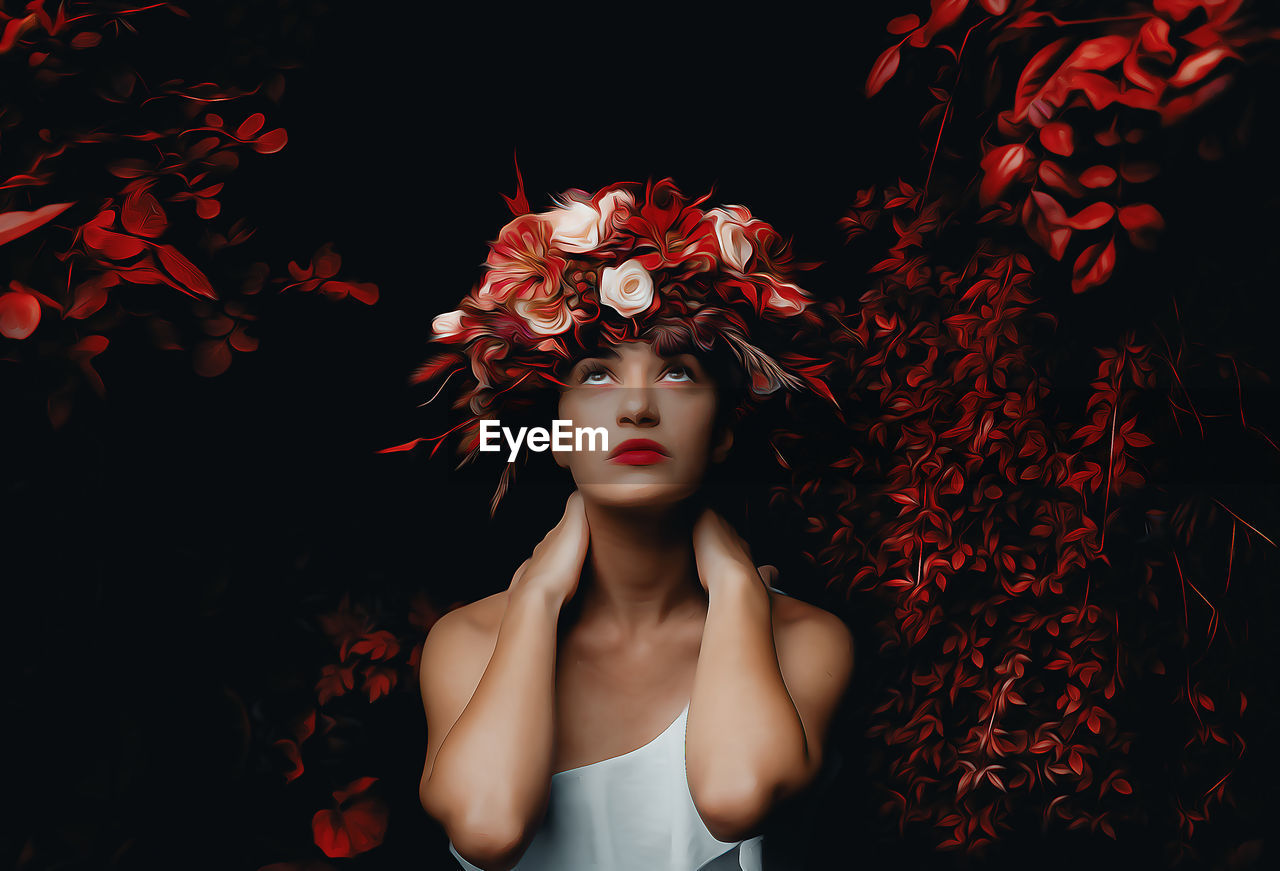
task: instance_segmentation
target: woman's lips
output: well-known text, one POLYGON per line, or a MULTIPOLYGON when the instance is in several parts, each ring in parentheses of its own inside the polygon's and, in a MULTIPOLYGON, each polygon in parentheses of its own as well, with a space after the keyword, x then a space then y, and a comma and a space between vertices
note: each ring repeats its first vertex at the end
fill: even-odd
POLYGON ((663 446, 656 442, 646 439, 629 439, 618 445, 610 454, 609 461, 617 464, 634 465, 645 465, 657 463, 667 458, 668 454, 663 446))
POLYGON ((665 456, 655 451, 645 450, 640 450, 636 451, 626 451, 610 459, 610 461, 618 464, 635 465, 644 465, 656 463, 666 458, 665 456))

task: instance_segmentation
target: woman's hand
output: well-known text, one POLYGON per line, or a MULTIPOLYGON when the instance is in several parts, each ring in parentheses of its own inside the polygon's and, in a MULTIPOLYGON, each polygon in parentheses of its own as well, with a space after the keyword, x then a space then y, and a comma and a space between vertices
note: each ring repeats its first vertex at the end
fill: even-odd
POLYGON ((510 595, 523 595, 530 592, 545 595, 556 607, 562 607, 573 595, 577 589, 589 543, 590 535, 582 494, 575 490, 567 499, 565 510, 559 522, 547 534, 535 548, 531 556, 516 570, 509 588, 510 595))
POLYGON ((693 543, 700 583, 709 594, 711 585, 726 577, 757 577, 767 581, 778 574, 773 566, 756 567, 747 544, 724 517, 710 508, 705 508, 696 521, 693 530, 693 543))

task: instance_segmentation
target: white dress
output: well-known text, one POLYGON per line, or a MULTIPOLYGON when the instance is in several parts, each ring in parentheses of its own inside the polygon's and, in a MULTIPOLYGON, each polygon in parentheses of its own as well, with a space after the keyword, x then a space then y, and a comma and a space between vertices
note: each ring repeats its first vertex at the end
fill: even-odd
MULTIPOLYGON (((552 774, 547 812, 540 828, 513 871, 763 871, 763 834, 740 842, 719 841, 710 833, 696 810, 687 781, 685 746, 688 703, 677 719, 652 741, 628 753, 552 774)), ((484 871, 461 857, 450 840, 449 849, 464 871, 484 871)))

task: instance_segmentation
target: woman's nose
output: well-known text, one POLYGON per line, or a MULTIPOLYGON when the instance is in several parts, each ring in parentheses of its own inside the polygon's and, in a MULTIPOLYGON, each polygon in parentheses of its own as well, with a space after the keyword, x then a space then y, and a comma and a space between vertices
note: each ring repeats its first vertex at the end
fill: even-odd
POLYGON ((622 397, 619 404, 618 422, 650 427, 660 421, 656 402, 656 392, 652 387, 646 386, 641 387, 632 386, 621 389, 622 397))

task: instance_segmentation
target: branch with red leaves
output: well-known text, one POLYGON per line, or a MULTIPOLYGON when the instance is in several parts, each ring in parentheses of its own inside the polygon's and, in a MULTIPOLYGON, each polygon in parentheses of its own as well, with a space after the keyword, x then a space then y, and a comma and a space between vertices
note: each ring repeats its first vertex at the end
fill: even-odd
MULTIPOLYGON (((924 188, 928 191, 942 155, 967 172, 977 158, 977 202, 987 210, 977 221, 1019 226, 1056 261, 1071 256, 1073 292, 1080 293, 1108 282, 1123 252, 1120 241, 1148 251, 1165 223, 1159 208, 1146 200, 1141 187, 1159 172, 1161 132, 1183 123, 1228 91, 1250 58, 1280 40, 1280 29, 1256 25, 1244 0, 1155 0, 1093 10, 1098 4, 1044 0, 934 0, 930 17, 922 23, 914 13, 891 20, 886 29, 902 39, 885 50, 869 72, 865 92, 873 96, 900 72, 903 50, 941 49, 943 59, 930 92, 936 100, 920 124, 932 149, 924 188), (956 100, 963 104, 973 131, 954 132, 956 100), (980 130, 975 143, 959 139, 980 130), (1011 90, 1001 82, 1017 81, 1011 90)), ((1221 142, 1208 135, 1199 146, 1205 157, 1221 156, 1221 142)))
POLYGON ((0 13, 0 63, 10 84, 0 116, 5 147, 0 157, 0 242, 12 265, 8 290, 0 294, 0 353, 5 360, 60 372, 60 384, 48 395, 47 414, 55 430, 65 424, 82 383, 104 397, 106 388, 91 362, 111 345, 109 335, 125 315, 145 318, 156 348, 189 350, 196 373, 209 378, 227 371, 235 353, 256 350, 254 297, 267 286, 375 303, 378 292, 375 284, 338 279, 339 257, 326 243, 308 268, 288 263, 289 278, 271 277, 268 263, 232 257, 256 232, 246 217, 228 219, 219 198, 244 154, 273 155, 287 146, 286 130, 269 125, 267 115, 283 96, 284 78, 278 70, 252 89, 172 78, 152 88, 127 64, 128 40, 140 33, 133 20, 168 12, 189 18, 187 11, 168 3, 134 6, 33 1, 22 18, 0 13), (139 291, 156 291, 145 310, 134 312, 139 291), (38 128, 29 118, 50 118, 38 128))

